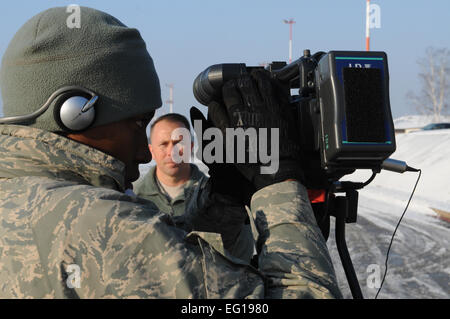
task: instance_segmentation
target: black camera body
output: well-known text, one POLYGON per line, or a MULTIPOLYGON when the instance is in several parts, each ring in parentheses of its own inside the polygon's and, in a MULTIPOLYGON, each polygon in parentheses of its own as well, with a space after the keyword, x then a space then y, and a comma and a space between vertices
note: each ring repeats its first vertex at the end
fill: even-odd
MULTIPOLYGON (((273 62, 266 67, 274 81, 278 81, 289 90, 298 89, 298 94, 291 95, 291 104, 297 120, 303 161, 301 164, 306 176, 305 184, 308 188, 329 189, 330 185, 345 175, 351 173, 356 169, 365 169, 380 170, 382 162, 390 156, 396 149, 394 129, 389 99, 389 78, 387 58, 385 52, 343 51, 318 52, 313 55, 306 49, 302 57, 288 65, 284 62, 273 62)), ((227 81, 259 67, 248 67, 244 64, 218 64, 210 67, 198 75, 194 82, 194 95, 199 102, 207 106, 212 100, 221 100, 222 85, 227 81)))

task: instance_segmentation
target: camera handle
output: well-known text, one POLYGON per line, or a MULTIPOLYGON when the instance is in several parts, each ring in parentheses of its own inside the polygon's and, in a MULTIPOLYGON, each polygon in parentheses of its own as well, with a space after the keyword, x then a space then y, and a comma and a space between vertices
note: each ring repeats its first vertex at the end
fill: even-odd
POLYGON ((334 205, 328 205, 335 208, 334 210, 330 215, 335 217, 335 235, 336 243, 339 254, 345 273, 352 295, 354 299, 364 299, 363 295, 347 248, 345 237, 345 223, 356 223, 357 215, 358 193, 355 189, 346 190, 346 195, 330 199, 334 201, 334 205))

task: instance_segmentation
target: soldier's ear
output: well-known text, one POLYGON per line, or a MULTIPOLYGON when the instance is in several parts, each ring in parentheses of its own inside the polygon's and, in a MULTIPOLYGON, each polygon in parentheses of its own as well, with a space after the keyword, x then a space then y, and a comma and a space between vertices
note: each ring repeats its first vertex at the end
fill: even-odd
POLYGON ((152 156, 152 158, 154 158, 152 150, 152 145, 149 143, 148 145, 150 152, 152 156))

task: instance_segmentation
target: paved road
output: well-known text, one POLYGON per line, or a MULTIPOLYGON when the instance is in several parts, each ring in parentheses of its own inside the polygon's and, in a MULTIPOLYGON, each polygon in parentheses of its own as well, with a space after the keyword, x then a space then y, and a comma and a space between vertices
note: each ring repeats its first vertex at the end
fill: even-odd
MULTIPOLYGON (((407 213, 398 230, 391 248, 386 279, 378 298, 439 298, 450 299, 450 224, 433 217, 424 216, 424 220, 409 218, 407 213)), ((368 277, 369 285, 375 283, 376 269, 378 265, 381 279, 385 269, 385 257, 393 231, 400 215, 383 212, 373 207, 381 207, 372 200, 360 198, 357 224, 347 224, 346 229, 347 244, 364 297, 374 299, 377 289, 368 287, 368 277)), ((341 262, 335 245, 334 234, 334 227, 332 226, 328 243, 340 286, 345 298, 352 298, 341 262)), ((381 205, 385 211, 386 206, 381 205)))

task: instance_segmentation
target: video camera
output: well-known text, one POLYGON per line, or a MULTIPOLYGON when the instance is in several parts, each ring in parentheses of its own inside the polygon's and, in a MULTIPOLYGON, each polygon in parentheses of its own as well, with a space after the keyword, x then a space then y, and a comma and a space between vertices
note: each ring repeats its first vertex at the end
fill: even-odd
MULTIPOLYGON (((311 189, 329 189, 332 183, 360 168, 380 171, 381 165, 396 149, 394 129, 389 100, 389 77, 386 54, 382 52, 342 51, 318 52, 313 55, 306 49, 303 56, 288 65, 284 62, 273 62, 264 68, 270 72, 272 79, 285 86, 290 93, 292 89, 298 89, 298 93, 290 96, 291 104, 299 126, 299 137, 303 160, 301 164, 305 173, 305 186, 311 189)), ((194 96, 200 103, 207 105, 214 100, 221 100, 222 85, 229 80, 238 78, 245 73, 250 73, 253 69, 265 67, 248 67, 240 62, 235 64, 217 64, 209 67, 197 76, 193 86, 194 96)))
MULTIPOLYGON (((323 195, 317 201, 310 199, 317 223, 325 239, 328 239, 330 228, 330 216, 335 216, 335 230, 336 244, 353 297, 359 299, 363 297, 345 241, 345 224, 357 222, 358 190, 369 184, 381 169, 385 169, 400 173, 407 171, 418 171, 420 176, 420 169, 412 168, 404 162, 387 158, 396 150, 395 135, 389 99, 389 77, 386 52, 342 51, 318 52, 311 56, 310 50, 305 50, 303 56, 288 65, 284 62, 273 62, 264 68, 270 72, 271 78, 289 94, 290 104, 297 121, 302 160, 300 164, 305 174, 304 184, 308 189, 323 195), (339 181, 344 175, 353 173, 357 169, 371 169, 373 173, 371 178, 363 183, 339 181), (298 94, 290 94, 294 89, 298 89, 298 94), (337 192, 346 194, 343 196, 335 196, 337 192)), ((264 67, 248 67, 244 64, 219 64, 211 66, 197 76, 194 82, 193 90, 196 98, 201 104, 208 105, 212 100, 221 101, 222 85, 229 80, 238 78, 254 69, 264 67)))

